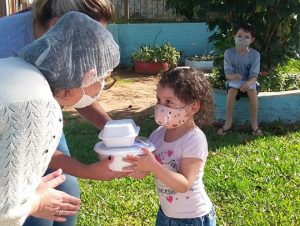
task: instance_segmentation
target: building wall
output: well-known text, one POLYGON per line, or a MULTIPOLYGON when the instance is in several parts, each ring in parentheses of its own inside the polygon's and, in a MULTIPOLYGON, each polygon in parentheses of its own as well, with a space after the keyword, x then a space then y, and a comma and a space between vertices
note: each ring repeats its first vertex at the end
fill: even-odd
POLYGON ((181 60, 183 60, 187 57, 211 51, 214 47, 208 43, 208 37, 213 33, 208 31, 208 26, 204 23, 152 23, 150 24, 112 24, 108 26, 108 30, 113 34, 114 38, 120 47, 121 57, 121 65, 128 67, 132 66, 131 55, 142 45, 147 45, 162 44, 168 42, 179 50, 182 54, 181 60))

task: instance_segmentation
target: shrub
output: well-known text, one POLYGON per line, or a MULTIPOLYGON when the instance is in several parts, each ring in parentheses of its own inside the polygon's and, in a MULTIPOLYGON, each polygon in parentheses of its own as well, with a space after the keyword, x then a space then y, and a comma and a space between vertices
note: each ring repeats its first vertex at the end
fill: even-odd
POLYGON ((149 46, 142 46, 133 53, 132 57, 133 61, 150 62, 159 62, 168 63, 172 65, 176 65, 178 61, 180 56, 180 52, 174 47, 169 43, 166 43, 161 46, 157 45, 149 46))
POLYGON ((214 52, 215 51, 211 51, 208 53, 204 52, 204 53, 197 55, 187 58, 188 60, 195 61, 213 61, 215 57, 214 52))

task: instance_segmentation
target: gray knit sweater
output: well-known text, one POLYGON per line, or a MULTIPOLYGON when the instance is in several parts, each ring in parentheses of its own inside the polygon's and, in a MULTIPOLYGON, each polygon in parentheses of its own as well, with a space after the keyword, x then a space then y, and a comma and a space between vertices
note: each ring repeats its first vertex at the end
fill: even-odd
POLYGON ((31 209, 31 204, 33 195, 43 175, 58 144, 62 129, 62 115, 60 107, 54 98, 47 82, 40 72, 31 65, 19 58, 15 57, 0 59, 0 170, 0 226, 18 225, 22 225, 31 209))

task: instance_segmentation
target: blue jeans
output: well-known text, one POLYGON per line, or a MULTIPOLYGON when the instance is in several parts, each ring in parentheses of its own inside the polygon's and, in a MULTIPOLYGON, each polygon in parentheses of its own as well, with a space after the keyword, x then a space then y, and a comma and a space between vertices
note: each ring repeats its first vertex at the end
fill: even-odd
POLYGON ((157 226, 216 226, 216 218, 215 213, 213 207, 212 209, 208 214, 201 217, 193 218, 187 219, 189 218, 184 219, 172 218, 167 217, 163 212, 161 208, 159 208, 159 210, 157 214, 156 225, 157 226))
MULTIPOLYGON (((37 218, 31 216, 26 219, 26 220, 23 226, 75 226, 76 220, 76 216, 71 216, 67 217, 67 221, 65 222, 58 222, 46 220, 45 219, 37 218)), ((80 198, 80 192, 78 183, 77 178, 67 174, 65 174, 66 178, 65 182, 55 188, 58 190, 63 191, 74 197, 80 198)), ((70 156, 70 154, 66 141, 64 134, 62 134, 59 144, 57 148, 59 150, 65 154, 66 155, 70 156)), ((48 168, 45 174, 43 175, 47 175, 55 170, 48 168)))

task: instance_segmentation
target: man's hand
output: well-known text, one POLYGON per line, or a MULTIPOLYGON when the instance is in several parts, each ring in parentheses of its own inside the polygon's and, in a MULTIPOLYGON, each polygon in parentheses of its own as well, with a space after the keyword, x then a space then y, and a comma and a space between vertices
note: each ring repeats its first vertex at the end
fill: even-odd
POLYGON ((240 90, 242 92, 248 92, 251 86, 256 83, 256 77, 252 77, 251 79, 245 82, 241 85, 240 90))
POLYGON ((38 218, 42 218, 47 219, 52 221, 65 222, 66 220, 66 216, 76 215, 77 212, 80 208, 80 199, 71 196, 64 192, 54 189, 56 187, 61 184, 65 181, 65 177, 62 173, 61 169, 58 170, 44 177, 43 177, 41 182, 36 190, 35 196, 33 200, 32 210, 30 214, 31 215, 38 218))
POLYGON ((227 74, 226 77, 227 80, 238 81, 239 81, 243 78, 242 77, 240 74, 236 73, 232 74, 227 74))

